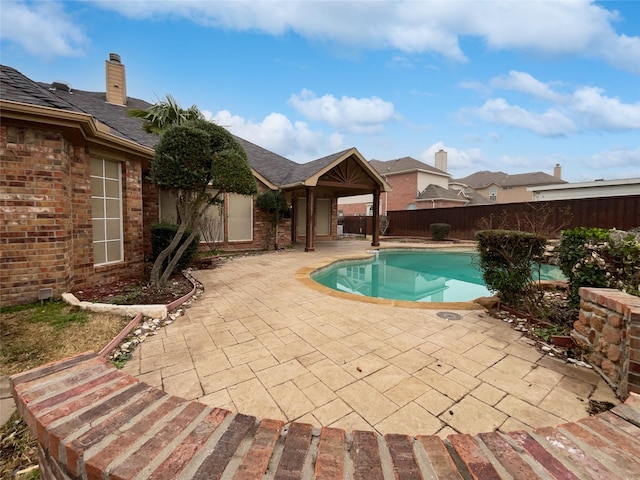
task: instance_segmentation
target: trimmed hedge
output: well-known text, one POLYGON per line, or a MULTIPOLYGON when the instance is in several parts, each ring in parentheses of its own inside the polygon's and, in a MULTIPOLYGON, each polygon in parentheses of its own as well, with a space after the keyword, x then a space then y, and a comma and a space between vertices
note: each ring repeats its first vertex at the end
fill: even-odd
POLYGON ((443 223, 434 223, 430 225, 430 232, 433 239, 437 241, 442 241, 446 239, 450 233, 451 227, 449 224, 443 223))
POLYGON ((513 306, 523 306, 532 311, 537 304, 539 289, 532 287, 533 277, 533 270, 543 254, 547 240, 543 237, 532 233, 506 230, 483 230, 476 232, 475 236, 478 243, 479 259, 478 261, 483 273, 483 277, 488 288, 494 292, 498 292, 503 302, 513 306))

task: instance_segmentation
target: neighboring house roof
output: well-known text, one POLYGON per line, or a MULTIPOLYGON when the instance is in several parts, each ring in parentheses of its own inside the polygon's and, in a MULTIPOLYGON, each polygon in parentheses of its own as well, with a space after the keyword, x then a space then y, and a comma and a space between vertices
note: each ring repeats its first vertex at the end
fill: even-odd
POLYGON ((495 204, 496 202, 488 199, 480 194, 476 192, 467 192, 461 191, 460 195, 464 195, 469 201, 468 205, 484 205, 495 204))
POLYGON ((467 201, 465 197, 459 195, 458 192, 433 184, 429 184, 416 198, 416 200, 445 200, 461 202, 465 202, 467 201))
POLYGON ((468 205, 483 205, 495 203, 475 192, 465 192, 461 190, 448 189, 434 184, 429 184, 416 198, 417 201, 431 201, 444 200, 458 202, 462 202, 468 205))
POLYGON ((532 186, 539 185, 562 184, 567 182, 543 172, 535 172, 511 175, 500 171, 496 172, 486 171, 478 171, 466 177, 452 180, 452 182, 463 184, 476 189, 480 189, 485 188, 493 184, 497 186, 504 187, 532 186))
POLYGON ((403 157, 396 159, 387 161, 371 160, 369 163, 374 169, 382 175, 391 175, 416 171, 423 171, 443 176, 450 177, 450 174, 411 157, 403 157))
POLYGON ((541 191, 564 190, 568 190, 588 188, 611 187, 625 186, 629 185, 636 186, 640 186, 640 177, 634 178, 603 180, 605 179, 584 182, 568 183, 561 185, 557 185, 534 187, 529 188, 526 190, 536 192, 541 191))
POLYGON ((560 185, 536 186, 527 188, 528 191, 533 192, 534 200, 548 200, 578 198, 588 198, 607 197, 631 195, 636 195, 640 194, 640 178, 627 178, 629 179, 597 180, 586 182, 568 183, 560 185))

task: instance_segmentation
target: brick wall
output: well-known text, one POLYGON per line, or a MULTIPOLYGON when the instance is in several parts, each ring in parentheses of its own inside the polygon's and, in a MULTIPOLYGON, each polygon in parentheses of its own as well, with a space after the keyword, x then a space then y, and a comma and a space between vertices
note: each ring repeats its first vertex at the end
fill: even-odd
POLYGON ((387 181, 391 186, 393 190, 388 195, 386 202, 386 207, 387 211, 398 210, 406 210, 408 205, 411 203, 416 203, 417 189, 417 172, 412 173, 393 175, 387 177, 387 181))
POLYGON ((364 203, 355 203, 351 204, 340 204, 338 209, 341 210, 344 216, 367 215, 367 205, 364 203))
POLYGON ((125 262, 102 267, 93 267, 93 258, 89 164, 90 156, 85 145, 75 144, 58 131, 28 128, 3 121, 0 131, 0 228, 1 234, 0 269, 0 305, 11 305, 37 301, 39 289, 51 288, 55 296, 82 286, 90 286, 142 272, 143 238, 141 167, 137 161, 123 161, 123 206, 125 262))
POLYGON ((640 398, 632 394, 625 404, 598 415, 555 427, 541 427, 532 431, 449 434, 445 439, 435 435, 379 434, 372 431, 350 431, 295 422, 287 424, 277 419, 261 419, 169 395, 118 370, 91 351, 83 354, 46 365, 11 377, 11 388, 19 412, 38 441, 40 477, 46 480, 150 478, 159 479, 257 479, 266 478, 299 479, 311 478, 344 480, 397 478, 402 479, 440 478, 445 479, 482 478, 637 478, 637 463, 640 445, 636 432, 640 406, 640 398))
POLYGON ((142 199, 144 207, 142 215, 143 215, 143 240, 144 258, 148 258, 151 254, 152 250, 151 239, 151 228, 152 224, 157 223, 160 217, 159 202, 159 190, 157 186, 151 182, 147 175, 143 175, 142 188, 142 199))
POLYGON ((587 351, 587 359, 615 389, 617 395, 621 398, 626 398, 630 392, 640 393, 640 298, 625 293, 618 290, 599 288, 582 287, 579 291, 581 300, 579 319, 575 322, 572 336, 578 345, 587 351))

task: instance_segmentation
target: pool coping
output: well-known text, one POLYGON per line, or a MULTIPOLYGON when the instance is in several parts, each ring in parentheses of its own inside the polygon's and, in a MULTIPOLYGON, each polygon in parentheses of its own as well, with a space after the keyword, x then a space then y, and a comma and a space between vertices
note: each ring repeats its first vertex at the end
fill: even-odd
POLYGON ((308 266, 298 269, 295 274, 296 280, 312 290, 337 298, 373 304, 386 305, 424 310, 486 310, 483 306, 473 301, 459 302, 418 302, 370 297, 338 291, 322 285, 311 278, 311 274, 335 264, 369 259, 374 256, 374 251, 385 250, 432 250, 436 249, 457 250, 467 249, 474 244, 453 244, 421 246, 413 244, 405 246, 396 244, 394 245, 367 248, 367 253, 356 255, 349 255, 329 257, 308 266))

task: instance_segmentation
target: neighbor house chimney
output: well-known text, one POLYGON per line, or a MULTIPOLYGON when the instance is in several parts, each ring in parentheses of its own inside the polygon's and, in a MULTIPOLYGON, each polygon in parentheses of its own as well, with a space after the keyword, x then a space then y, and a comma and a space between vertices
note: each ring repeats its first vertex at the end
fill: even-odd
POLYGON ((125 68, 121 61, 120 55, 113 53, 109 53, 109 60, 105 61, 106 67, 106 102, 118 105, 126 105, 127 98, 126 89, 126 85, 125 68))
POLYGON ((561 179, 561 166, 559 163, 555 165, 554 169, 553 176, 558 179, 561 179))
POLYGON ((447 152, 441 149, 439 151, 435 153, 435 168, 436 168, 445 172, 447 172, 447 152))

